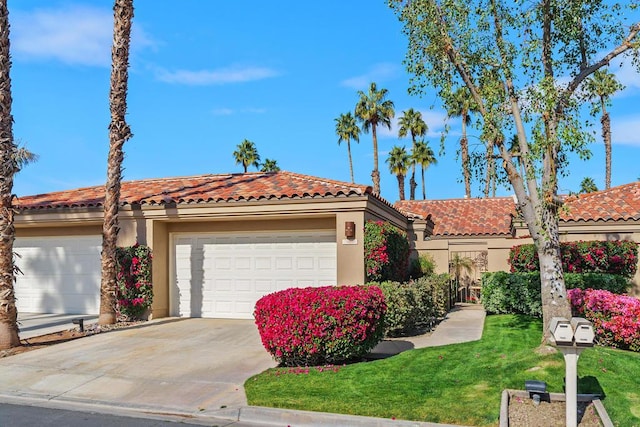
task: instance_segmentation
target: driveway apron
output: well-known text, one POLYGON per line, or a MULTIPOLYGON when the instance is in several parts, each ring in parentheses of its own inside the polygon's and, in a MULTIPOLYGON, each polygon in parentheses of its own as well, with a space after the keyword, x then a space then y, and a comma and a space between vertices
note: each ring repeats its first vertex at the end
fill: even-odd
POLYGON ((153 410, 203 413, 247 406, 243 384, 249 377, 276 365, 262 345, 253 320, 195 319, 159 319, 136 327, 103 333, 50 347, 0 359, 0 395, 65 401, 86 402, 153 410))

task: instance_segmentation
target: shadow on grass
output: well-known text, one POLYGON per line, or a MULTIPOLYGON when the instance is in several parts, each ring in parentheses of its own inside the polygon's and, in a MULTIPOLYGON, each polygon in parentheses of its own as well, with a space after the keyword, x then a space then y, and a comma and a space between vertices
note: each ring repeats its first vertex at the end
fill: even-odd
POLYGON ((586 376, 578 378, 578 392, 582 394, 592 394, 599 395, 601 400, 604 400, 606 396, 604 390, 595 376, 586 376))

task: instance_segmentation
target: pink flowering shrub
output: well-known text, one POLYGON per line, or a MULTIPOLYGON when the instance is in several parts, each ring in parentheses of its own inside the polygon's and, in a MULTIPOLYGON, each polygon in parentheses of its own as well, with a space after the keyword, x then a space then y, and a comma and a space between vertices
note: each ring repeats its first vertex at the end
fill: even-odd
POLYGON ((365 224, 364 237, 364 242, 366 277, 366 282, 375 281, 403 281, 407 278, 409 267, 409 262, 410 248, 406 233, 387 222, 379 221, 367 221, 365 224))
POLYGON ((364 356, 382 340, 384 329, 384 318, 386 306, 382 292, 377 286, 327 286, 325 287, 292 288, 263 296, 256 304, 254 315, 264 348, 280 363, 285 366, 313 366, 346 361, 364 356))
POLYGON ((144 317, 153 300, 153 292, 151 278, 151 265, 152 257, 151 250, 148 246, 136 244, 134 246, 128 247, 119 247, 116 249, 117 269, 117 311, 121 320, 127 321, 141 319, 144 317))
MULTIPOLYGON (((581 241, 577 242, 561 242, 561 254, 563 271, 567 273, 607 273, 620 275, 626 277, 631 277, 636 273, 638 261, 638 243, 631 241, 581 241)), ((511 267, 511 272, 539 271, 538 255, 533 244, 517 245, 511 249, 509 256, 509 263, 511 267)))
POLYGON ((568 293, 574 313, 593 322, 597 342, 601 345, 614 347, 636 351, 640 351, 640 299, 625 295, 619 295, 606 291, 589 289, 585 290, 577 289, 570 289, 568 293))

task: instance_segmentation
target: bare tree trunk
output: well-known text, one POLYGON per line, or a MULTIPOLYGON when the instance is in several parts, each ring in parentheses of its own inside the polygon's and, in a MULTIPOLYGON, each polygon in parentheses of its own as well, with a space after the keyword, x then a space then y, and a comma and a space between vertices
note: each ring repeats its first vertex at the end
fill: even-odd
POLYGON ((426 192, 425 185, 424 166, 421 166, 421 170, 422 186, 422 192, 423 200, 426 200, 426 192))
POLYGON ((129 126, 126 122, 130 34, 133 16, 133 0, 116 0, 114 7, 114 34, 112 50, 112 67, 110 93, 111 122, 109 128, 110 145, 108 157, 107 174, 107 182, 105 188, 104 217, 103 230, 101 292, 99 325, 112 324, 116 322, 116 297, 117 291, 116 272, 116 247, 119 229, 118 220, 118 213, 122 173, 123 149, 124 144, 132 135, 129 126))
POLYGON ((373 147, 374 164, 374 168, 371 175, 373 184, 373 193, 380 195, 380 175, 378 165, 379 165, 378 156, 378 148, 376 128, 375 124, 371 124, 372 133, 373 147))
POLYGON ((610 118, 608 113, 604 108, 603 104, 603 112, 601 120, 602 128, 602 135, 604 143, 605 149, 606 174, 605 177, 605 189, 609 189, 611 186, 611 162, 612 152, 611 141, 610 118))
POLYGON ((0 350, 6 349, 20 345, 17 322, 17 309, 15 304, 14 281, 13 244, 15 236, 15 231, 12 202, 13 179, 17 166, 14 153, 16 149, 13 138, 12 123, 12 100, 10 70, 11 66, 7 0, 0 0, 0 169, 0 311, 0 350))
MULTIPOLYGON (((417 186, 417 183, 415 179, 415 174, 416 164, 414 159, 412 157, 411 166, 411 175, 409 183, 410 183, 410 200, 415 200, 415 194, 417 186)), ((415 138, 412 132, 412 150, 411 154, 413 155, 415 153, 416 145, 415 138)))
POLYGON ((462 119, 462 136, 460 140, 461 152, 461 156, 465 189, 465 197, 470 198, 471 196, 471 190, 470 183, 471 179, 470 174, 470 164, 468 148, 468 142, 466 134, 466 118, 467 112, 463 110, 462 119))

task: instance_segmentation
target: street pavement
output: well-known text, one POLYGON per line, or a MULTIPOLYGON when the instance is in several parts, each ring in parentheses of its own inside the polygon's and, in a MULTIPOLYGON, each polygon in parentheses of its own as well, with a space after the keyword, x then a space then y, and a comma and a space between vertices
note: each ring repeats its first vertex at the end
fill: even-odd
MULTIPOLYGON (((146 417, 166 416, 176 420, 213 425, 251 426, 255 425, 308 426, 334 425, 355 426, 435 426, 439 424, 340 415, 247 406, 243 385, 248 378, 276 365, 261 344, 257 329, 252 321, 215 319, 184 319, 168 318, 153 320, 136 327, 108 332, 0 359, 0 402, 40 406, 56 404, 71 409, 109 414, 115 412, 146 417)), ((423 336, 386 340, 373 350, 380 357, 388 357, 405 350, 476 340, 481 338, 485 314, 481 305, 468 304, 455 307, 432 333, 423 336)))

